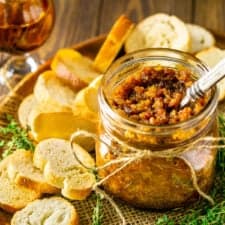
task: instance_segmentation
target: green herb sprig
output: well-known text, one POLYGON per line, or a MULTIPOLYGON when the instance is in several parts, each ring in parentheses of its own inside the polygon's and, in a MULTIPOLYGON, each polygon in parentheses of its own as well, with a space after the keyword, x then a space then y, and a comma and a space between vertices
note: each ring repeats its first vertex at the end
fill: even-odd
POLYGON ((28 136, 28 132, 20 127, 19 125, 11 115, 6 115, 6 116, 8 123, 6 127, 0 127, 0 133, 4 135, 9 135, 9 139, 8 141, 2 140, 0 142, 0 147, 4 149, 2 156, 2 158, 4 158, 11 154, 13 151, 17 149, 34 150, 34 145, 28 136))
MULTIPOLYGON (((103 204, 102 199, 103 201, 103 196, 99 193, 95 193, 96 200, 96 204, 93 210, 92 219, 92 225, 100 225, 102 224, 103 216, 103 204)), ((97 172, 98 171, 94 169, 93 171, 92 169, 92 173, 95 175, 96 181, 99 181, 99 177, 97 172)))

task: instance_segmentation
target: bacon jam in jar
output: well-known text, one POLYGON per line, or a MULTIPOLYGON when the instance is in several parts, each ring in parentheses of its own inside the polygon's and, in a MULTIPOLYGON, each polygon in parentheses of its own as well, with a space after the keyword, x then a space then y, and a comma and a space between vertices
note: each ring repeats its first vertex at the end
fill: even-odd
POLYGON ((165 49, 150 49, 129 54, 116 61, 105 75, 99 93, 100 117, 99 136, 101 141, 96 144, 96 158, 98 166, 109 165, 100 170, 99 175, 107 178, 104 184, 105 189, 115 196, 137 207, 158 209, 179 207, 199 199, 199 194, 193 180, 193 172, 197 182, 198 189, 207 193, 212 184, 217 150, 213 146, 213 139, 204 137, 217 137, 217 122, 216 118, 217 98, 217 90, 213 89, 197 100, 184 108, 180 108, 180 103, 186 91, 198 77, 202 76, 207 70, 206 66, 197 59, 188 54, 173 50, 165 49), (134 152, 147 153, 129 163, 129 158, 134 158, 134 152))

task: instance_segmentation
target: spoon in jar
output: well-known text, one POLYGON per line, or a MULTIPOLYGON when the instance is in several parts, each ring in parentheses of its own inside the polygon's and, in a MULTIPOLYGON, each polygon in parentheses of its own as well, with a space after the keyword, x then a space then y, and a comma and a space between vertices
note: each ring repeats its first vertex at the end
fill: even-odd
POLYGON ((191 102, 195 101, 198 98, 203 96, 205 92, 206 92, 212 87, 218 83, 221 79, 225 77, 225 58, 223 59, 199 79, 192 84, 186 91, 186 93, 182 100, 180 104, 180 108, 182 108, 186 106, 191 102))

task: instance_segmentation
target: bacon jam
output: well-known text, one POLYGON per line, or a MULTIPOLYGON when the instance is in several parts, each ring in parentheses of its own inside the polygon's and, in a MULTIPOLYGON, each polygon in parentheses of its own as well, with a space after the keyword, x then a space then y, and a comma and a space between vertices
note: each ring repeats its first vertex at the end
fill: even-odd
POLYGON ((192 104, 183 108, 180 108, 180 103, 185 94, 187 88, 191 86, 194 81, 194 76, 191 71, 184 68, 178 68, 180 69, 158 66, 150 66, 142 68, 142 70, 128 77, 119 85, 114 90, 111 100, 111 105, 119 114, 128 118, 129 119, 139 123, 151 125, 166 125, 179 123, 185 121, 199 113, 204 108, 208 101, 207 95, 199 99, 192 104))

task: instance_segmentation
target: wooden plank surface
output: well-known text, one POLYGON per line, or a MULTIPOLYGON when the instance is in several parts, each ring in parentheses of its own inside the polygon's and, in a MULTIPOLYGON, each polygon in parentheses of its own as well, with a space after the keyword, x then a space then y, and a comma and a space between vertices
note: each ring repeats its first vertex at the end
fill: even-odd
POLYGON ((100 34, 108 32, 116 18, 123 13, 129 16, 134 22, 138 22, 145 17, 158 12, 163 12, 176 15, 186 22, 196 23, 221 33, 225 33, 225 0, 54 0, 56 12, 56 20, 54 29, 49 39, 44 46, 41 47, 38 52, 43 59, 50 57, 59 48, 71 45, 100 34))

